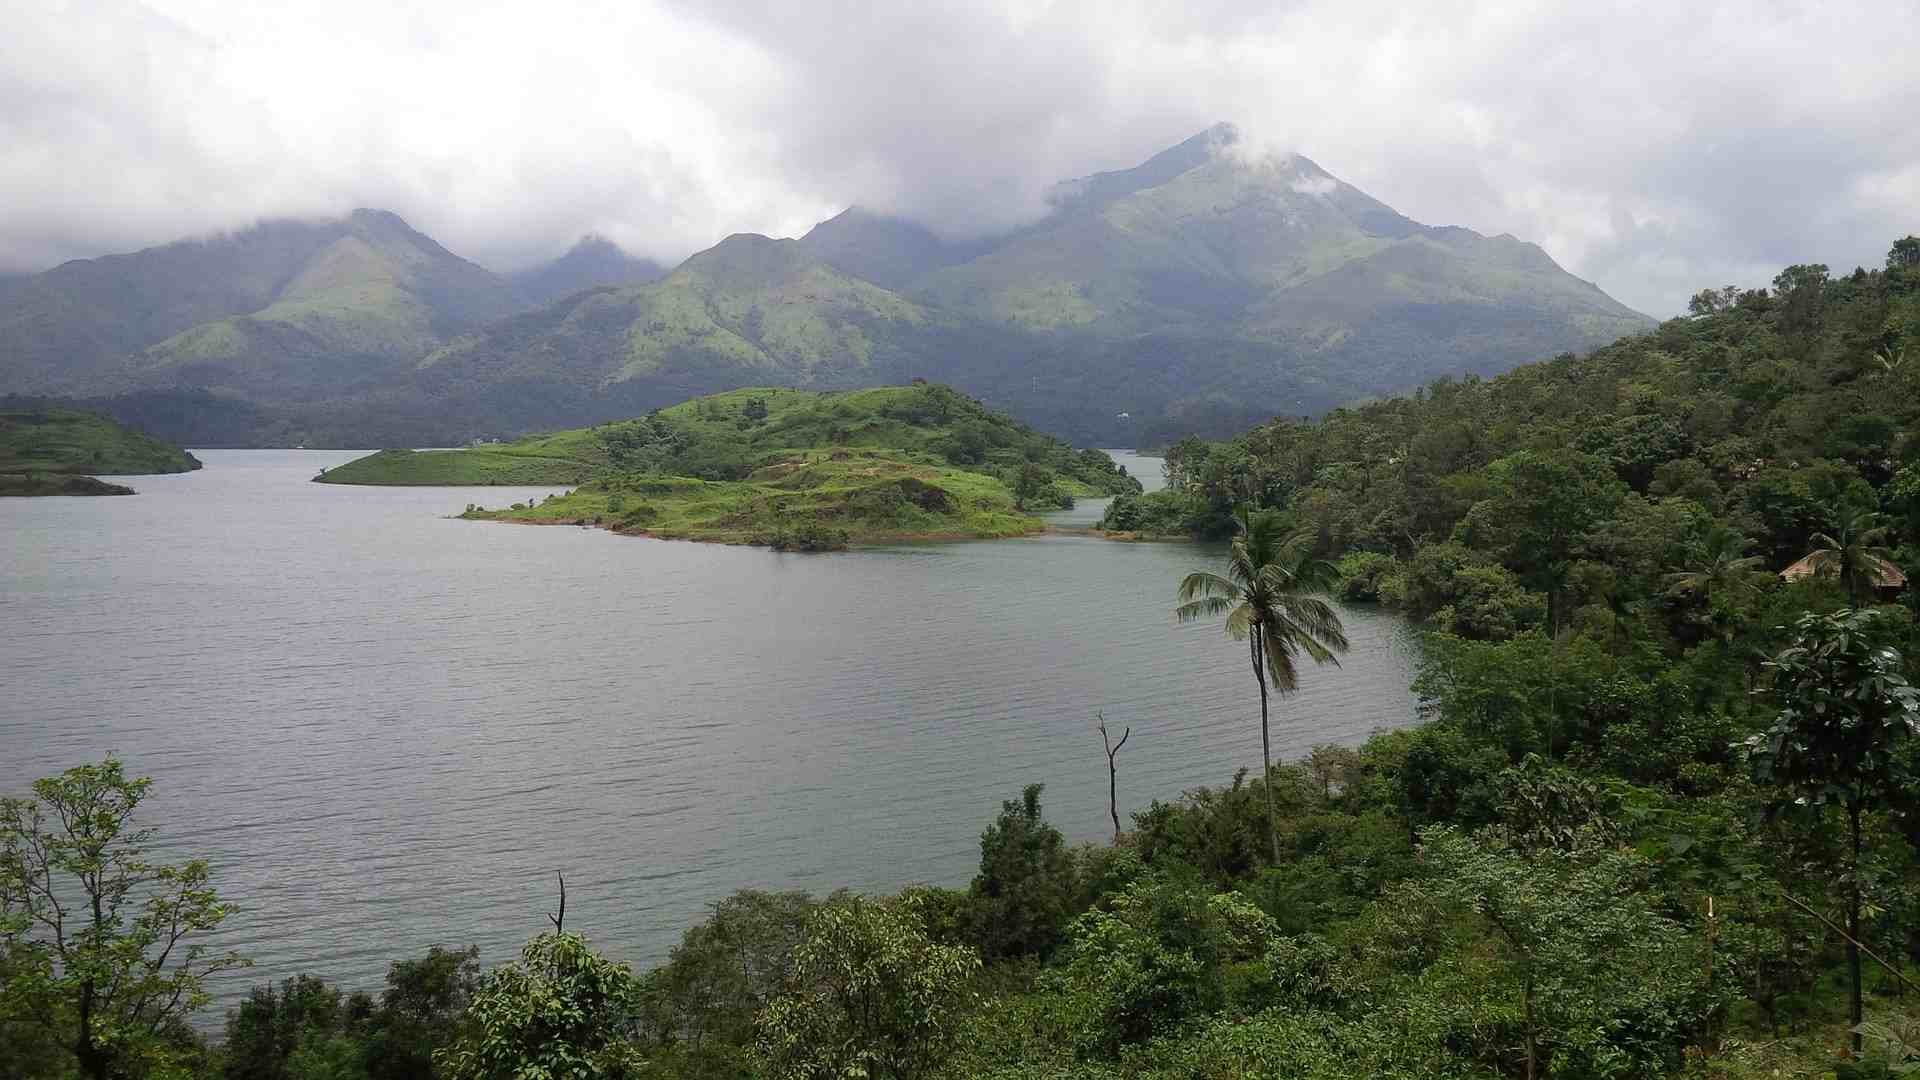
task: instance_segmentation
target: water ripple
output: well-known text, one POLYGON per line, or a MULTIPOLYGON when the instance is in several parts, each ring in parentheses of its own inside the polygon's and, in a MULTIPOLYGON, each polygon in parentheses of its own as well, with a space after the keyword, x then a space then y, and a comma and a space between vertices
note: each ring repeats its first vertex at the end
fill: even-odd
MULTIPOLYGON (((973 871, 980 829, 1025 782, 1046 782, 1047 815, 1076 841, 1106 836, 1106 764, 1091 716, 1135 732, 1119 763, 1122 812, 1258 764, 1257 704, 1239 653, 1214 626, 1176 625, 1170 611, 1174 581, 1218 552, 1188 545, 1116 544, 1059 533, 1003 543, 908 545, 827 558, 617 537, 601 531, 476 525, 443 516, 470 501, 499 506, 552 489, 352 489, 305 483, 320 468, 355 456, 332 452, 210 451, 201 473, 136 479, 139 498, 1 500, 0 669, 0 793, 21 793, 32 779, 113 751, 157 783, 147 816, 173 851, 209 857, 222 893, 243 905, 222 936, 259 965, 218 988, 227 1000, 251 982, 307 970, 358 987, 376 986, 388 962, 439 945, 480 944, 487 963, 509 959, 552 909, 556 868, 569 877, 569 922, 622 960, 657 961, 710 903, 740 887, 895 889, 911 883, 964 884, 973 871)), ((1286 755, 1412 721, 1408 642, 1398 622, 1374 612, 1347 613, 1354 650, 1340 669, 1315 670, 1275 711, 1276 752, 1286 755)))

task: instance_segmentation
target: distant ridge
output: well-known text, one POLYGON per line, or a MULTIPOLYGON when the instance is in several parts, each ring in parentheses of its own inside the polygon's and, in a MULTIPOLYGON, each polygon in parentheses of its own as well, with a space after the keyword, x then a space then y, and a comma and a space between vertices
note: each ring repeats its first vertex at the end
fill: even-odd
POLYGON ((223 437, 247 428, 356 445, 398 432, 419 443, 590 423, 748 384, 844 389, 926 378, 950 383, 1029 422, 1083 443, 1131 445, 1189 431, 1226 432, 1277 414, 1306 414, 1456 373, 1496 374, 1527 360, 1599 346, 1653 324, 1519 239, 1415 222, 1299 154, 1254 154, 1231 124, 1217 124, 1130 167, 1059 183, 1044 218, 1004 234, 958 241, 914 222, 852 206, 792 241, 737 233, 668 272, 591 235, 553 262, 502 278, 456 256, 391 214, 365 209, 338 221, 266 223, 225 237, 75 263, 30 278, 0 280, 0 390, 112 395, 141 391, 140 415, 167 414, 165 395, 209 389, 213 396, 171 398, 185 415, 167 430, 194 434, 195 415, 217 416, 223 437))
POLYGON ((667 269, 652 260, 630 255, 609 239, 593 234, 584 235, 567 253, 556 260, 515 273, 510 279, 519 296, 531 306, 540 306, 592 288, 646 283, 664 276, 667 269))

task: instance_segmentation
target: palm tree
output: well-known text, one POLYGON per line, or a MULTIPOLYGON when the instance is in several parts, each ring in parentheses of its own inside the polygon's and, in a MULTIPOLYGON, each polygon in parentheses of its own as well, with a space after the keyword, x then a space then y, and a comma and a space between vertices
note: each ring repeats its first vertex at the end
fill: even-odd
POLYGON ((1815 575, 1836 577, 1855 608, 1859 607, 1864 590, 1879 584, 1891 566, 1891 551, 1886 547, 1889 531, 1882 514, 1850 505, 1839 509, 1832 533, 1814 533, 1810 539, 1814 547, 1807 560, 1815 575))
POLYGON ((1187 575, 1179 585, 1177 615, 1181 622, 1226 614, 1225 630, 1232 639, 1249 641, 1251 666, 1260 692, 1263 768, 1270 846, 1275 864, 1280 859, 1271 770, 1268 686, 1284 694, 1298 689, 1297 655, 1304 653, 1317 663, 1338 663, 1333 653, 1346 651, 1348 644, 1337 613, 1318 595, 1332 588, 1337 576, 1332 564, 1314 555, 1311 531, 1285 535, 1277 512, 1257 513, 1243 505, 1235 515, 1240 530, 1232 543, 1226 575, 1201 570, 1187 575))
MULTIPOLYGON (((1665 575, 1668 595, 1697 597, 1705 606, 1710 620, 1714 620, 1713 602, 1715 598, 1736 602, 1757 591, 1759 571, 1765 557, 1745 555, 1752 542, 1733 529, 1716 524, 1707 534, 1700 557, 1689 570, 1665 575)), ((1734 632, 1732 620, 1723 620, 1719 631, 1723 642, 1730 642, 1734 632)))

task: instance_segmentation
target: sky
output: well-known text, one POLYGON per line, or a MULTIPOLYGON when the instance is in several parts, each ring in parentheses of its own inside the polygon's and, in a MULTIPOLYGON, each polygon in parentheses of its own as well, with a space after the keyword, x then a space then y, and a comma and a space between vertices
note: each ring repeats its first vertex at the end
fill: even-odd
POLYGON ((1232 121, 1254 145, 1298 153, 1415 219, 1533 240, 1573 272, 1650 315, 1675 315, 1700 287, 1764 284, 1787 263, 1879 266, 1892 239, 1920 231, 1920 1, 1532 3, 1378 0, 1070 0, 1054 3, 844 3, 837 0, 569 0, 508 4, 471 0, 9 0, 0 47, 0 271, 18 271, 235 228, 266 217, 334 215, 361 205, 391 209, 459 254, 504 271, 556 256, 589 232, 670 264, 737 231, 790 237, 852 203, 920 221, 950 236, 997 230, 1037 216, 1054 181, 1134 164, 1218 121, 1232 121))

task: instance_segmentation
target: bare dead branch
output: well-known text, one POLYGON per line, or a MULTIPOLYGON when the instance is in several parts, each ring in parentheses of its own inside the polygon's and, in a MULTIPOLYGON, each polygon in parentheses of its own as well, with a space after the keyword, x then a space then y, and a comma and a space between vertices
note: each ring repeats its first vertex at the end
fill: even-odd
POLYGON ((1808 914, 1847 941, 1855 945, 1863 954, 1868 956, 1907 987, 1920 990, 1920 987, 1909 980, 1898 970, 1866 945, 1850 935, 1844 930, 1813 908, 1780 888, 1779 894, 1790 903, 1808 914))
POLYGON ((560 893, 558 914, 549 913, 547 917, 553 925, 556 933, 562 933, 565 913, 566 899, 566 890, 563 876, 560 871, 556 871, 556 877, 559 882, 560 893))

